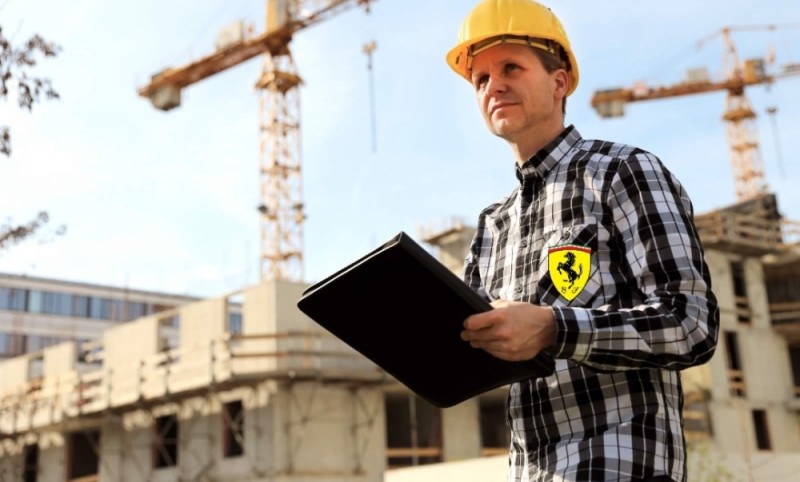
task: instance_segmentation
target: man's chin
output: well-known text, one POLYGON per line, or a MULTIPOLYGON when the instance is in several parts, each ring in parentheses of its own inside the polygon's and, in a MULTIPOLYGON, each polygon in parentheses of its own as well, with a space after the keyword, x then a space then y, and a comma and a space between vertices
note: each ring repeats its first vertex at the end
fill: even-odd
POLYGON ((517 133, 518 129, 515 129, 513 125, 504 122, 502 123, 496 123, 492 125, 491 130, 496 136, 509 141, 513 139, 517 133))

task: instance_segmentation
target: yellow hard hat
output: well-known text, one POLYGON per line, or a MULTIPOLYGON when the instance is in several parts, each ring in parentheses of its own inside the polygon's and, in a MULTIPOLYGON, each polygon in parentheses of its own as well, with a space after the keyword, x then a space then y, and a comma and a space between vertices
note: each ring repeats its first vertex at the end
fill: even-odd
POLYGON ((552 44, 557 43, 567 55, 570 84, 567 96, 573 92, 578 84, 579 74, 577 62, 565 31, 560 21, 549 8, 533 0, 483 0, 470 12, 463 22, 459 31, 457 45, 447 53, 446 60, 454 71, 469 81, 472 59, 477 53, 501 42, 528 44, 532 46, 549 52, 560 58, 558 48, 552 44))

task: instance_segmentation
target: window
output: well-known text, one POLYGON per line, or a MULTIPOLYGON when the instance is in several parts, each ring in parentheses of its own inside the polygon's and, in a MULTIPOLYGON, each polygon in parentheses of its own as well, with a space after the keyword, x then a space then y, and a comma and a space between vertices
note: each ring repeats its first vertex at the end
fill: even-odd
POLYGON ((222 411, 223 435, 222 433, 223 453, 224 457, 233 457, 243 455, 244 451, 244 414, 243 405, 241 400, 224 403, 222 411))
POLYGON ((237 335, 242 333, 242 314, 240 313, 230 312, 228 318, 228 330, 231 335, 237 335))
POLYGON ((51 336, 27 335, 27 352, 35 352, 57 344, 67 340, 66 338, 51 336))
POLYGON ((44 291, 32 290, 28 292, 27 303, 27 311, 33 313, 42 313, 69 316, 72 314, 72 295, 67 293, 50 292, 44 291))
POLYGON ((110 320, 111 308, 111 300, 103 298, 91 298, 89 314, 92 319, 110 320))
POLYGON ((90 313, 89 307, 90 303, 90 298, 86 296, 76 295, 72 297, 72 312, 73 316, 87 318, 89 317, 90 313))
POLYGON ((483 397, 479 400, 480 420, 480 427, 482 454, 486 456, 493 455, 497 455, 507 453, 510 442, 510 431, 507 425, 506 418, 506 407, 504 398, 496 397, 483 397))
POLYGON ((41 307, 43 313, 55 313, 56 307, 55 308, 57 295, 58 294, 50 292, 42 292, 42 300, 41 307))
POLYGON ((0 333, 0 358, 17 356, 26 352, 26 336, 21 334, 11 333, 0 333))
POLYGON ((110 300, 110 310, 109 319, 115 321, 130 321, 128 310, 128 302, 124 300, 118 300, 110 300))
POLYGON ((760 450, 771 450, 771 445, 767 421, 767 415, 765 410, 753 410, 752 414, 756 439, 757 448, 760 450))
POLYGON ((68 461, 67 468, 68 480, 86 478, 97 475, 99 470, 99 458, 98 453, 100 441, 100 431, 91 431, 89 432, 77 432, 69 434, 68 439, 68 461))
POLYGON ((181 314, 177 313, 170 317, 165 319, 166 321, 166 326, 170 326, 175 328, 179 328, 180 326, 180 315, 181 314))
POLYGON ((31 444, 29 445, 25 445, 23 449, 23 463, 22 482, 37 482, 39 458, 39 448, 38 444, 31 444))
POLYGON ((165 467, 176 466, 178 462, 178 445, 179 429, 178 418, 176 414, 166 415, 155 419, 154 430, 153 455, 153 464, 155 468, 161 468, 165 467))
POLYGON ((65 316, 71 316, 72 313, 73 297, 70 293, 53 293, 53 304, 51 313, 58 315, 65 316))
POLYGON ((27 299, 27 290, 11 288, 0 288, 0 310, 17 311, 25 311, 27 299))
POLYGON ((154 314, 159 313, 173 309, 175 307, 174 305, 154 304, 150 306, 150 313, 147 314, 154 314))
POLYGON ((800 397, 800 346, 793 346, 789 348, 789 349, 794 390, 794 397, 800 397))
POLYGON ((146 304, 139 302, 129 302, 129 307, 128 320, 134 320, 142 317, 146 315, 146 304))
POLYGON ((34 313, 42 313, 44 308, 44 299, 43 292, 35 290, 31 290, 28 297, 27 302, 27 311, 34 313))
POLYGON ((724 335, 726 353, 729 378, 729 387, 731 396, 738 397, 745 397, 745 389, 744 376, 738 346, 738 337, 736 332, 730 331, 726 331, 724 335))
POLYGON ((746 297, 747 293, 745 279, 745 272, 743 263, 739 261, 731 262, 731 270, 733 279, 734 293, 737 297, 741 296, 746 297))
POLYGON ((387 464, 390 468, 442 462, 441 410, 411 393, 400 394, 386 394, 385 400, 387 425, 386 429, 387 439, 387 464))
POLYGON ((738 323, 749 323, 751 318, 750 313, 749 301, 748 301, 745 277, 745 271, 743 263, 739 262, 732 262, 731 267, 734 290, 734 296, 738 323))

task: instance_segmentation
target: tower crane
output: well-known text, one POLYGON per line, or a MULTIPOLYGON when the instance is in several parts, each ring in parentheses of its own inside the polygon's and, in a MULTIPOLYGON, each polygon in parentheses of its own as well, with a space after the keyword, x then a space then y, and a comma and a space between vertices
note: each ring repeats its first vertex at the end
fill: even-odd
POLYGON ((182 66, 167 68, 153 75, 148 83, 138 90, 139 95, 148 98, 156 109, 167 111, 180 106, 182 89, 260 55, 262 59, 260 75, 254 86, 259 90, 259 133, 260 195, 258 209, 260 220, 260 279, 278 279, 303 281, 303 225, 305 219, 301 178, 301 152, 299 87, 302 83, 291 54, 290 43, 295 33, 355 6, 363 6, 368 13, 372 2, 377 0, 266 0, 266 27, 263 33, 253 36, 246 35, 244 27, 240 22, 224 30, 217 41, 216 51, 182 66))
POLYGON ((605 89, 596 91, 591 98, 591 105, 602 118, 619 117, 624 115, 624 108, 627 103, 720 91, 727 91, 725 111, 722 117, 726 124, 736 195, 739 201, 749 200, 766 193, 767 189, 755 126, 756 114, 745 94, 745 87, 770 84, 781 78, 800 75, 800 64, 794 63, 784 65, 778 72, 768 72, 766 59, 756 58, 741 61, 731 36, 733 30, 777 29, 777 25, 724 27, 710 37, 721 35, 725 43, 724 60, 726 71, 725 79, 712 80, 704 68, 690 70, 685 80, 672 85, 650 86, 640 82, 628 88, 605 89))

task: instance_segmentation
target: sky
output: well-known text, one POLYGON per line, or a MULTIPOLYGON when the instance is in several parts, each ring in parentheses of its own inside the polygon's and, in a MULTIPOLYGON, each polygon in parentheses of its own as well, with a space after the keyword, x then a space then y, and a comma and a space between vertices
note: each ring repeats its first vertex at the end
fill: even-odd
MULTIPOLYGON (((198 296, 219 296, 259 282, 258 96, 254 88, 261 62, 255 58, 184 89, 181 107, 164 113, 136 94, 153 73, 212 53, 219 29, 242 19, 257 34, 264 29, 265 0, 141 0, 137 2, 102 0, 0 0, 0 24, 4 35, 20 43, 36 32, 62 47, 58 57, 42 61, 30 74, 50 78, 61 99, 37 104, 31 113, 19 110, 13 96, 0 103, 0 124, 11 127, 13 150, 11 158, 0 157, 0 224, 28 221, 42 210, 49 212, 51 228, 67 226, 64 235, 39 237, 0 252, 0 272, 198 296)), ((443 227, 456 218, 474 226, 479 210, 514 189, 514 159, 506 143, 487 132, 469 84, 449 70, 443 56, 456 42, 459 25, 475 3, 464 0, 374 0, 369 15, 355 6, 298 32, 290 45, 301 78, 302 191, 307 219, 303 227, 304 279, 310 283, 323 278, 403 230, 417 238, 421 229, 443 227), (375 41, 371 76, 363 45, 375 41)), ((577 91, 568 99, 566 123, 575 125, 584 137, 630 143, 653 152, 677 175, 691 196, 698 214, 736 202, 723 114, 726 93, 718 92, 631 104, 622 118, 602 120, 589 105, 593 91, 644 82, 654 86, 680 82, 688 69, 704 67, 714 79, 724 77, 722 27, 734 27, 732 38, 741 58, 775 56, 771 71, 800 61, 800 6, 784 0, 677 0, 669 2, 630 0, 550 0, 548 4, 561 19, 570 38, 582 76, 577 91)), ((800 220, 800 166, 793 148, 800 135, 800 75, 745 91, 757 114, 756 131, 768 186, 778 197, 779 209, 789 220, 800 220)))

